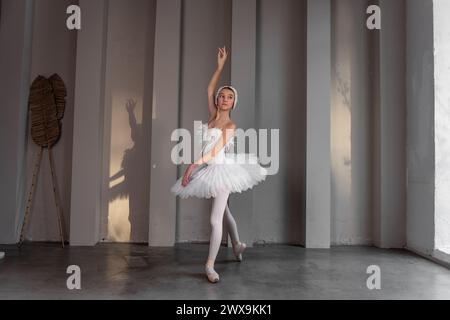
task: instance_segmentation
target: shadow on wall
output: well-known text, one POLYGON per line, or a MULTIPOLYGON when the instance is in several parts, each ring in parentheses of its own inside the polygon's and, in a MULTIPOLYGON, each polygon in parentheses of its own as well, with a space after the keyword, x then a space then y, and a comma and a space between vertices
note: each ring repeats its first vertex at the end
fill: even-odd
POLYGON ((149 196, 146 191, 145 183, 147 183, 145 171, 147 168, 141 166, 149 161, 142 161, 149 158, 148 153, 148 148, 145 143, 143 125, 137 123, 135 113, 136 102, 129 99, 126 105, 131 133, 132 147, 125 150, 122 158, 120 170, 109 178, 110 187, 108 191, 110 207, 110 212, 108 218, 108 240, 120 242, 142 242, 142 238, 148 239, 148 225, 149 219, 148 212, 142 209, 149 207, 149 196), (111 211, 111 204, 118 199, 128 199, 128 209, 122 207, 119 211, 122 216, 127 210, 128 212, 129 229, 122 225, 117 223, 112 223, 111 211), (116 180, 120 180, 120 182, 113 185, 116 180))

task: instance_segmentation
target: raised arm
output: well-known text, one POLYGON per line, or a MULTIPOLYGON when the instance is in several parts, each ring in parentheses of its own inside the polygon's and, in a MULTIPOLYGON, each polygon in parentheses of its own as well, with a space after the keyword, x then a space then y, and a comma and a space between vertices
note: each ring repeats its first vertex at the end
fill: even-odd
POLYGON ((210 119, 215 116, 217 111, 215 103, 215 91, 222 71, 228 55, 225 47, 221 48, 219 48, 218 55, 218 66, 211 79, 207 89, 208 103, 208 107, 209 111, 210 119))
POLYGON ((135 130, 137 126, 137 123, 136 118, 134 112, 136 105, 136 101, 132 99, 128 99, 126 104, 126 108, 128 113, 129 119, 129 124, 132 130, 134 129, 135 130))

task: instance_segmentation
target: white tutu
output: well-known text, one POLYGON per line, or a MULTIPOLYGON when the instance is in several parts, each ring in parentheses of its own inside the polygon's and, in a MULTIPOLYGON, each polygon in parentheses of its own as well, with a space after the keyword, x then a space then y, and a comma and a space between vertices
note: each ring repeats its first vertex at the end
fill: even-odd
MULTIPOLYGON (((178 179, 171 189, 174 194, 184 198, 192 197, 205 198, 215 197, 220 191, 227 190, 231 193, 242 192, 251 188, 266 178, 267 174, 267 170, 258 164, 258 159, 256 155, 242 153, 238 154, 229 152, 230 147, 235 142, 233 137, 227 144, 212 160, 194 169, 190 177, 190 181, 186 187, 181 186, 182 177, 178 179)), ((207 124, 202 124, 200 129, 196 129, 196 133, 201 135, 203 142, 202 152, 206 153, 213 147, 220 137, 222 132, 217 128, 208 128, 207 124)))

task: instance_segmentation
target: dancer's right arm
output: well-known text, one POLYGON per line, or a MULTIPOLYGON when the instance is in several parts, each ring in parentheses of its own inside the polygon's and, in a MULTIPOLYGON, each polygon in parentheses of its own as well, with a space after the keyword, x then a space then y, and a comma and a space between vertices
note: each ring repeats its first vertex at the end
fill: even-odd
POLYGON ((208 101, 208 107, 209 111, 210 119, 216 116, 217 108, 215 102, 215 90, 225 63, 228 55, 225 47, 221 48, 219 48, 218 55, 218 66, 211 79, 207 89, 208 101))

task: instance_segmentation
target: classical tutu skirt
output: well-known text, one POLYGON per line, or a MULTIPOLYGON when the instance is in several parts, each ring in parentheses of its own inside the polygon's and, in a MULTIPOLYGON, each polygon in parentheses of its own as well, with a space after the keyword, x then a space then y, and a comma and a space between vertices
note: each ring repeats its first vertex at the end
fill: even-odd
POLYGON ((218 193, 226 190, 232 193, 240 193, 253 187, 266 178, 267 174, 267 170, 258 164, 258 158, 253 154, 244 154, 226 153, 219 163, 203 164, 194 169, 190 177, 189 183, 184 187, 181 185, 182 177, 178 179, 171 189, 173 193, 181 198, 195 197, 202 198, 208 198, 215 197, 218 193))

